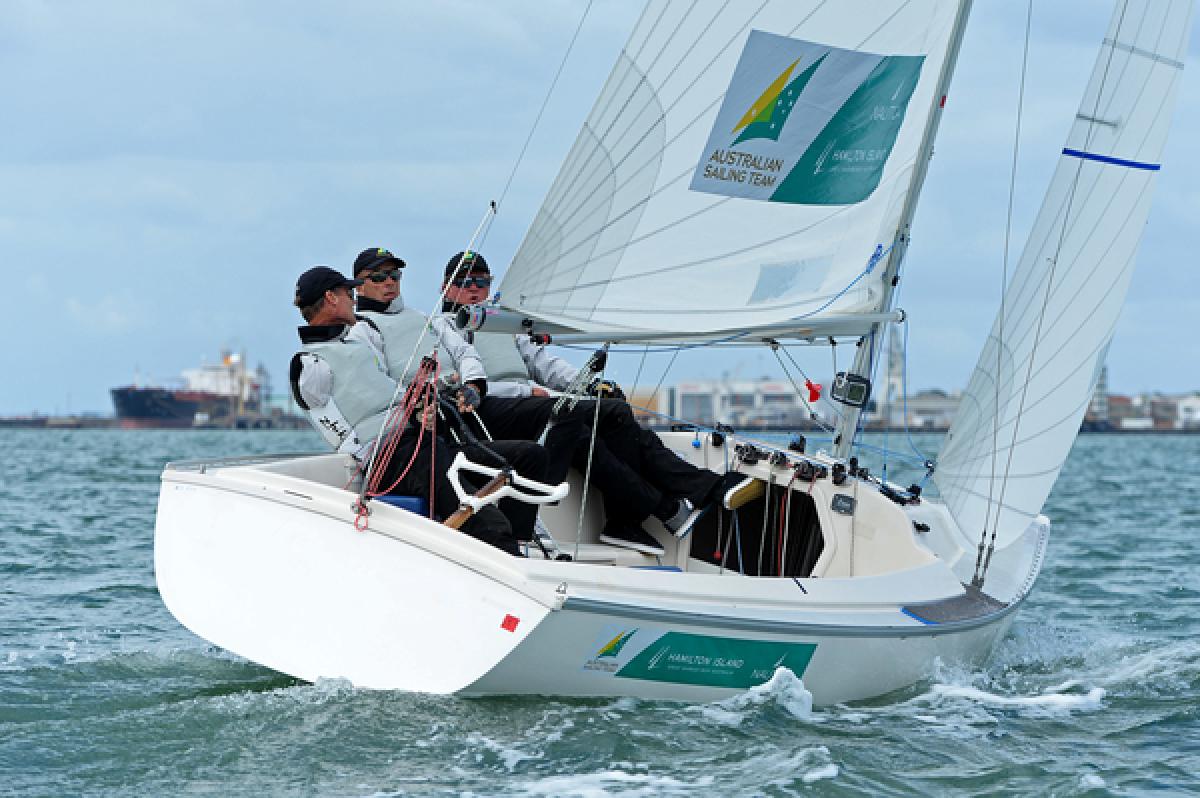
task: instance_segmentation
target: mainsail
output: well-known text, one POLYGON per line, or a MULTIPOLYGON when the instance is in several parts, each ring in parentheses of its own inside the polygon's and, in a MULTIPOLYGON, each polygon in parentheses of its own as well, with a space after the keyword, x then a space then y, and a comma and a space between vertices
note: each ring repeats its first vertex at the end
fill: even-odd
POLYGON ((528 316, 587 332, 626 330, 687 333, 760 328, 793 321, 885 310, 884 266, 927 158, 926 132, 941 106, 941 80, 957 45, 955 34, 966 4, 960 0, 878 0, 849 9, 843 1, 671 2, 656 0, 643 13, 505 276, 499 303, 528 316))
POLYGON ((1072 446, 1105 358, 1131 278, 1137 248, 1147 216, 1186 55, 1192 0, 1131 0, 1119 2, 1046 197, 938 461, 935 482, 963 531, 995 531, 1000 542, 1023 530, 1042 507, 1072 446))

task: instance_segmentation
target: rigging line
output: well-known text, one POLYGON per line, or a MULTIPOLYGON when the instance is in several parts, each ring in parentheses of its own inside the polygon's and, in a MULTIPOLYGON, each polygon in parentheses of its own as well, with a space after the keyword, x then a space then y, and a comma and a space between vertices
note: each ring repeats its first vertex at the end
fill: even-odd
MULTIPOLYGON (((869 346, 868 353, 868 373, 871 384, 875 384, 878 361, 875 356, 876 351, 875 346, 876 332, 872 331, 869 335, 869 343, 864 336, 863 342, 869 346)), ((865 404, 857 416, 855 429, 852 436, 852 449, 858 448, 861 444, 861 437, 865 426, 866 408, 865 404)))
MULTIPOLYGON (((1049 300, 1056 266, 1064 242, 1070 215, 1084 163, 1082 159, 1076 167, 1066 205, 1062 228, 1046 282, 1046 291, 1038 318, 1025 382, 1022 389, 1013 431, 1013 442, 1009 450, 1000 492, 1000 504, 1004 501, 1017 437, 1029 385, 1029 379, 1035 362, 1041 330, 1049 300)), ((991 531, 987 552, 976 586, 981 587, 986 577, 998 530, 1000 518, 999 512, 991 531)), ((1107 83, 1108 73, 1116 51, 1111 47, 1098 86, 1092 116, 1094 120, 1107 83)), ((1127 0, 1122 5, 1114 33, 1114 39, 1120 35, 1128 5, 1127 0)), ((1092 135, 1096 128, 1096 122, 1090 122, 1086 142, 1090 145, 1092 135)))
POLYGON ((912 451, 926 463, 930 463, 930 459, 918 449, 913 441, 910 427, 907 400, 908 393, 907 380, 908 341, 909 326, 907 316, 903 322, 904 327, 903 340, 903 350, 901 376, 901 386, 903 401, 903 410, 904 424, 907 441, 912 451))
POLYGON ((999 435, 1000 379, 1003 365, 1005 305, 1005 295, 1008 289, 1008 269, 1010 253, 1016 175, 1018 170, 1019 144, 1022 127, 1023 111, 1033 8, 1033 0, 1028 0, 1022 66, 1020 75, 1014 137, 1002 262, 1002 276, 998 326, 997 369, 994 381, 995 397, 995 408, 993 414, 993 433, 991 463, 988 497, 975 568, 978 573, 984 548, 984 540, 991 522, 992 501, 996 477, 996 461, 999 435))
MULTIPOLYGON (((594 400, 595 409, 589 443, 586 466, 580 500, 580 508, 577 523, 574 558, 578 562, 583 526, 585 517, 590 480, 593 471, 594 449, 598 431, 599 414, 601 402, 598 396, 594 400)), ((597 378, 602 382, 604 378, 604 372, 607 365, 606 357, 597 378)), ((602 349, 607 352, 607 343, 602 349)))
POLYGON ((559 80, 590 10, 593 0, 588 1, 547 91, 540 108, 532 124, 497 202, 498 206, 503 204, 509 190, 541 120, 559 80))
MULTIPOLYGON (((784 353, 800 373, 807 381, 811 382, 811 378, 805 372, 789 351, 783 347, 779 347, 784 349, 784 353)), ((839 419, 843 417, 839 408, 834 404, 830 402, 829 404, 834 413, 839 419)), ((824 431, 832 432, 834 428, 824 427, 824 431)), ((809 406, 810 411, 814 410, 809 406)), ((804 403, 808 406, 807 402, 804 403)))
MULTIPOLYGON (((805 398, 800 387, 793 378, 791 374, 778 351, 779 346, 771 346, 772 351, 780 365, 785 375, 791 383, 798 397, 809 413, 809 420, 814 423, 825 432, 831 432, 832 428, 829 427, 822 422, 813 408, 805 398)), ((806 377, 801 369, 801 375, 806 377)))
MULTIPOLYGON (((632 125, 624 127, 616 140, 603 148, 594 148, 569 182, 562 187, 561 194, 580 197, 582 201, 557 220, 559 229, 568 232, 577 228, 567 226, 578 214, 586 209, 586 200, 591 193, 577 191, 579 183, 590 184, 597 175, 597 170, 607 165, 610 173, 614 174, 637 152, 640 146, 659 125, 654 124, 624 151, 619 160, 613 162, 611 156, 617 149, 625 132, 634 129, 632 125), (593 154, 604 151, 611 157, 592 166, 593 154), (584 169, 591 169, 585 179, 584 169)), ((706 64, 698 70, 692 81, 680 91, 674 101, 658 114, 659 119, 665 118, 704 77, 722 55, 739 40, 771 0, 765 0, 742 22, 738 23, 734 32, 706 64)), ((613 190, 618 191, 641 173, 671 145, 682 137, 725 98, 722 92, 681 128, 680 132, 660 146, 641 167, 633 170, 631 176, 613 190)), ((606 129, 595 138, 604 142, 634 99, 632 92, 606 129)), ((658 85, 666 85, 694 50, 689 48, 662 79, 658 81, 658 85)), ((711 29, 727 8, 723 6, 707 23, 696 40, 697 42, 711 29)), ((678 25, 660 46, 660 55, 683 29, 683 25, 678 25)), ((649 103, 657 99, 656 93, 652 92, 650 98, 632 117, 636 120, 650 108, 649 103)), ((813 16, 827 0, 823 1, 791 30, 792 34, 813 16)), ((644 70, 637 70, 644 77, 657 63, 657 58, 644 70)), ((620 214, 621 218, 647 200, 642 200, 620 214)), ((695 170, 690 169, 670 182, 676 182, 695 170)), ((610 219, 605 228, 618 220, 610 219)))
MULTIPOLYGON (((432 309, 426 316, 426 323, 421 326, 421 331, 411 350, 401 376, 409 374, 425 336, 431 329, 434 316, 440 313, 445 296, 452 280, 456 278, 461 267, 463 258, 460 258, 455 270, 446 280, 432 309)), ((472 251, 480 235, 496 211, 496 204, 493 200, 488 205, 469 242, 466 252, 472 251)), ((380 447, 374 446, 364 474, 363 486, 359 494, 359 503, 361 504, 366 491, 367 482, 376 463, 380 447)), ((396 380, 396 387, 384 412, 389 415, 404 387, 401 380, 396 380)))
MULTIPOLYGON (((668 188, 674 184, 690 175, 694 170, 688 169, 664 185, 657 191, 645 198, 635 203, 631 206, 620 213, 617 217, 610 219, 597 231, 591 234, 575 245, 573 249, 584 244, 589 240, 601 234, 612 225, 646 203, 655 196, 668 188)), ((651 159, 643 166, 643 170, 648 165, 671 144, 680 138, 694 125, 718 104, 724 97, 724 93, 719 95, 687 124, 683 128, 671 141, 667 142, 657 151, 651 155, 651 159)), ((909 0, 898 8, 872 32, 859 42, 856 49, 862 47, 881 31, 885 29, 890 22, 894 19, 911 4, 911 0, 909 0)), ((647 235, 656 234, 671 227, 688 220, 708 211, 725 204, 734 198, 727 198, 722 200, 715 202, 695 213, 660 228, 656 231, 653 231, 647 235)), ((668 108, 663 111, 664 115, 683 99, 682 98, 700 79, 708 68, 717 60, 715 56, 705 68, 698 73, 696 78, 682 91, 676 101, 668 108)), ((653 125, 626 153, 618 162, 610 168, 614 170, 618 167, 622 166, 625 162, 636 150, 654 128, 653 125)), ((823 0, 806 16, 792 28, 788 35, 793 35, 825 5, 825 0, 823 0)), ((581 204, 560 220, 560 230, 564 229, 566 222, 573 218, 577 213, 584 209, 585 205, 581 204)), ((746 23, 738 30, 733 39, 718 51, 718 56, 740 37, 741 31, 751 23, 746 23)), ((612 123, 602 136, 598 137, 600 141, 608 134, 616 120, 612 123)), ((765 1, 762 6, 752 14, 752 18, 758 14, 767 4, 765 1)), ((630 177, 617 188, 618 190, 628 184, 634 177, 630 177)), ((569 274, 573 271, 579 271, 580 268, 557 273, 560 275, 569 274)), ((589 259, 593 261, 609 253, 603 253, 599 256, 594 255, 589 259)), ((535 272, 531 270, 531 274, 539 273, 545 271, 545 267, 535 272)), ((633 244, 647 236, 643 236, 638 239, 629 243, 633 244)), ((634 176, 641 172, 642 168, 633 172, 634 176)), ((825 218, 831 218, 841 212, 839 211, 825 218)), ((574 188, 573 184, 567 188, 574 188)), ((578 177, 574 180, 578 183, 578 177)), ((592 177, 589 173, 589 179, 592 177)), ((712 21, 709 24, 711 27, 712 21)))
POLYGON ((772 503, 771 499, 772 489, 774 485, 774 473, 772 472, 766 480, 762 529, 760 535, 760 543, 755 576, 762 576, 762 566, 767 537, 766 538, 771 513, 772 503))
MULTIPOLYGON (((663 185, 656 191, 622 211, 616 216, 608 220, 596 231, 590 234, 572 247, 568 252, 572 252, 580 246, 584 245, 593 238, 604 233, 611 226, 644 205, 656 196, 692 174, 693 169, 687 169, 663 185)), ((658 155, 665 151, 667 147, 685 135, 695 124, 706 116, 724 97, 723 93, 718 96, 687 123, 682 128, 678 134, 670 140, 664 143, 658 150, 651 154, 650 159, 638 169, 632 171, 632 175, 613 190, 619 190, 624 187, 639 174, 651 165, 658 155)), ((735 198, 727 198, 715 202, 695 213, 664 226, 649 234, 655 234, 708 211, 723 205, 735 198)), ((636 152, 638 147, 655 128, 653 125, 638 141, 633 144, 621 159, 610 167, 612 171, 621 166, 636 152)), ((696 78, 686 87, 681 91, 679 96, 671 106, 663 111, 664 115, 678 104, 686 93, 703 77, 705 70, 717 60, 715 56, 704 69, 698 73, 696 78)), ((860 48, 878 33, 910 3, 906 3, 896 11, 874 31, 858 44, 860 48)), ((576 206, 571 212, 559 220, 559 231, 564 230, 567 222, 572 219, 580 212, 586 209, 586 205, 581 203, 576 206)), ((824 0, 795 26, 791 30, 788 35, 793 35, 826 4, 824 0)), ((718 52, 718 56, 726 50, 734 42, 749 23, 745 23, 738 31, 733 38, 718 52)), ((549 268, 549 263, 538 269, 531 269, 530 274, 534 275, 539 274, 549 268)), ((564 194, 579 181, 582 172, 573 179, 573 182, 563 189, 564 194)), ((559 276, 580 270, 572 269, 562 272, 558 272, 559 276)), ((594 261, 607 252, 599 256, 593 255, 589 259, 594 261)), ((840 210, 825 218, 831 218, 841 212, 840 210)), ((760 7, 751 17, 755 16, 763 9, 760 7)), ((597 139, 603 141, 603 136, 607 136, 607 131, 597 139)), ((886 181, 880 185, 885 185, 892 181, 886 181)), ((588 179, 592 179, 592 174, 588 174, 588 179)), ((577 225, 569 230, 577 229, 577 225)), ((636 240, 642 240, 643 236, 636 240)), ((589 155, 588 161, 592 160, 589 155)))
POLYGON ((643 350, 639 365, 632 384, 631 385, 631 392, 636 390, 642 372, 646 361, 646 357, 649 351, 650 346, 648 343, 643 350))
MULTIPOLYGON (((885 332, 883 346, 886 351, 886 359, 887 367, 884 371, 887 383, 885 388, 881 414, 884 429, 883 448, 887 451, 890 441, 890 435, 892 404, 891 398, 892 388, 890 375, 894 367, 892 355, 892 340, 897 333, 895 329, 889 326, 885 332)), ((888 460, 886 453, 882 459, 881 477, 883 482, 887 481, 888 460)))
MULTIPOLYGON (((1092 277, 1095 266, 1095 261, 1081 262, 1082 252, 1075 254, 1074 259, 1062 265, 1061 274, 1057 285, 1053 287, 1052 301, 1065 293, 1069 297, 1075 296, 1092 277), (1076 274, 1080 275, 1079 286, 1070 289, 1067 284, 1068 279, 1076 274)), ((1102 211, 1097 216, 1095 222, 1084 237, 1090 240, 1098 239, 1098 231, 1106 227, 1105 223, 1115 202, 1131 172, 1125 172, 1109 193, 1109 199, 1102 211)), ((1122 232, 1119 225, 1112 224, 1107 226, 1112 236, 1105 251, 1111 252, 1122 232)), ((1060 316, 1051 320, 1045 331, 1049 334, 1065 322, 1064 317, 1060 316)), ((1027 328, 1018 341, 1010 343, 1010 349, 1019 348, 1026 340, 1030 332, 1027 328)), ((1136 198, 1138 202, 1151 186, 1150 181, 1144 180, 1136 198)), ((1095 194, 1095 183, 1083 187, 1085 195, 1095 194)), ((1109 284, 1105 297, 1115 288, 1115 281, 1109 284)), ((1040 373, 1047 365, 1043 364, 1034 374, 1040 373)), ((1023 311, 1019 318, 1022 322, 1025 317, 1023 311)), ((1136 201, 1128 204, 1132 207, 1138 205, 1136 201)), ((1128 262, 1133 263, 1132 253, 1128 262)), ((1069 232, 1076 231, 1072 227, 1069 232)), ((1019 326, 1014 322, 1013 327, 1019 326)))
MULTIPOLYGON (((635 153, 640 145, 658 125, 652 125, 622 156, 618 162, 612 164, 611 157, 607 160, 600 160, 595 168, 592 167, 593 157, 603 148, 597 147, 592 149, 580 165, 575 169, 575 173, 560 187, 557 179, 547 197, 547 202, 552 196, 578 196, 582 200, 573 206, 569 212, 557 220, 559 231, 566 230, 566 224, 587 207, 587 202, 593 192, 578 190, 578 185, 582 182, 586 185, 593 180, 597 170, 608 164, 610 173, 614 173, 620 167, 635 153), (592 170, 587 173, 585 180, 584 170, 592 170)), ((635 97, 636 92, 631 90, 604 131, 595 137, 597 141, 603 141, 621 119, 635 97)), ((753 19, 771 0, 764 0, 761 6, 751 14, 750 19, 743 23, 734 34, 718 52, 717 57, 735 43, 741 34, 751 23, 753 19)), ((593 117, 599 122, 607 112, 612 100, 618 97, 624 90, 624 75, 622 83, 613 90, 604 109, 598 113, 594 111, 584 123, 584 130, 588 129, 593 117)), ((683 25, 676 25, 660 46, 658 54, 648 67, 646 71, 653 67, 675 37, 683 29, 683 25)), ((682 100, 682 96, 694 86, 704 74, 702 70, 685 89, 670 107, 662 111, 660 118, 682 100)), ((662 20, 668 6, 664 3, 663 10, 655 21, 642 45, 643 50, 662 20)), ((668 143, 672 143, 682 135, 705 113, 720 101, 719 97, 668 143)), ((690 48, 679 59, 669 72, 668 78, 674 74, 690 54, 690 48)), ((642 168, 634 171, 635 176, 665 150, 666 144, 657 151, 651 154, 650 160, 642 168)), ((651 92, 650 100, 632 116, 636 119, 645 112, 649 102, 656 100, 656 94, 651 92)), ((705 27, 706 33, 725 9, 721 8, 705 27)), ((547 270, 553 264, 547 263, 542 268, 530 271, 532 277, 547 270)), ((628 70, 627 74, 636 74, 644 80, 645 72, 635 69, 628 70)), ((610 153, 615 150, 615 145, 621 141, 619 137, 611 146, 602 149, 610 153)), ((634 64, 641 53, 641 50, 630 58, 630 63, 634 64)), ((623 188, 633 177, 631 177, 615 189, 623 188)), ((712 65, 717 60, 715 55, 708 66, 712 65)), ((561 171, 559 177, 563 177, 567 173, 561 171)), ((617 220, 609 220, 607 227, 617 220)), ((623 129, 632 130, 632 124, 623 129)), ((622 216, 632 211, 632 208, 624 212, 622 216)))
MULTIPOLYGON (((1115 330, 1118 319, 1110 323, 1097 345, 1080 359, 1070 371, 1065 373, 1058 383, 1049 387, 1041 398, 1028 405, 1027 410, 1031 410, 1051 398, 1056 390, 1066 383, 1082 368, 1086 366, 1094 368, 1096 355, 1107 346, 1115 330)), ((1065 418, 1046 426, 1032 435, 1015 442, 1026 443, 1062 423, 1065 418)), ((960 459, 960 466, 985 458, 986 454, 965 456, 960 459)), ((961 439, 958 448, 966 446, 968 451, 974 448, 973 444, 982 442, 977 439, 973 440, 961 439)), ((1120 281, 1125 273, 1134 266, 1131 259, 1118 275, 1114 283, 1120 281)), ((963 399, 975 401, 973 393, 968 386, 968 391, 964 393, 963 399)), ((1048 366, 1044 366, 1035 372, 1034 377, 1039 374, 1048 366)), ((1090 397, 1086 397, 1084 402, 1076 408, 1085 406, 1090 397)), ((1105 296, 1112 291, 1111 285, 1105 296)), ((1000 451, 1005 451, 1009 447, 1003 447, 1000 451)))
POLYGON ((669 361, 653 391, 646 403, 648 405, 653 403, 666 377, 674 363, 680 351, 676 350, 669 361))
MULTIPOLYGON (((1108 208, 1120 193, 1120 188, 1132 174, 1123 171, 1121 174, 1120 183, 1118 186, 1109 192, 1110 197, 1110 201, 1104 212, 1107 212, 1108 208)), ((1096 185, 1103 179, 1104 172, 1098 171, 1088 186, 1084 187, 1084 195, 1094 193, 1096 185)), ((1161 111, 1167 102, 1167 98, 1165 94, 1159 99, 1158 111, 1153 114, 1154 119, 1158 119, 1161 115, 1161 111)), ((1138 92, 1139 97, 1145 96, 1144 88, 1150 83, 1150 77, 1148 76, 1142 80, 1141 87, 1142 91, 1138 92)), ((1144 146, 1154 126, 1147 126, 1146 132, 1139 143, 1144 146)), ((1093 233, 1103 222, 1103 212, 1093 227, 1093 233)), ((1118 78, 1119 80, 1129 70, 1127 60, 1118 78)), ((1056 225, 1052 225, 1047 229, 1046 236, 1047 241, 1053 233, 1053 230, 1056 225)), ((1065 276, 1057 289, 1059 291, 1064 290, 1063 285, 1065 282, 1065 276)), ((1110 104, 1116 102, 1116 92, 1109 100, 1110 104)), ((1078 260, 1071 262, 1072 269, 1068 269, 1069 274, 1078 262, 1078 260)), ((1090 275, 1092 269, 1085 267, 1085 274, 1090 275)), ((1110 108, 1106 108, 1105 114, 1110 113, 1110 108)), ((1058 322, 1052 322, 1052 328, 1058 322)), ((1140 151, 1140 147, 1133 148, 1140 151)), ((1045 244, 1044 240, 1039 248, 1045 244)), ((1166 24, 1165 18, 1162 24, 1166 24)), ((1089 268, 1092 264, 1086 264, 1089 268)), ((1097 129, 1094 125, 1093 131, 1097 129)), ((1120 139, 1116 142, 1120 144, 1120 139)), ((1055 221, 1058 218, 1056 214, 1055 221)))

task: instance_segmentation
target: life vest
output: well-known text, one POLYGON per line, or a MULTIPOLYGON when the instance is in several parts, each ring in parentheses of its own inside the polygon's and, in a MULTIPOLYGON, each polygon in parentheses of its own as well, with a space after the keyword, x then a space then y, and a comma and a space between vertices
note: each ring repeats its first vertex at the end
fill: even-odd
MULTIPOLYGON (((356 314, 372 322, 383 338, 387 375, 406 386, 420 365, 421 358, 432 353, 439 342, 439 337, 433 330, 426 330, 428 319, 419 311, 404 308, 382 312, 358 310, 356 314), (413 351, 419 338, 421 343, 414 356, 413 351)), ((438 347, 437 357, 442 374, 455 370, 453 359, 442 347, 438 347)))
POLYGON ((530 383, 530 373, 513 335, 506 333, 492 333, 475 331, 471 341, 484 365, 488 380, 496 382, 518 382, 526 384, 530 383))
POLYGON ((339 337, 328 341, 305 343, 302 349, 326 362, 333 373, 331 404, 333 408, 307 408, 310 417, 326 439, 333 443, 330 432, 339 439, 338 451, 355 451, 376 438, 381 430, 397 384, 383 370, 383 365, 376 350, 367 343, 351 338, 344 332, 339 337), (348 429, 339 429, 338 420, 348 425, 348 429), (358 446, 351 440, 357 438, 358 446))

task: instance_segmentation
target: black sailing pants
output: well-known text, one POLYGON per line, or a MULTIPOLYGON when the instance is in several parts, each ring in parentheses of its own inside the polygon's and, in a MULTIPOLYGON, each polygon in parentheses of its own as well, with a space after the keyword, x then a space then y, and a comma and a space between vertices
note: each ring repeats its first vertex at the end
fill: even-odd
MULTIPOLYGON (((461 450, 475 463, 498 468, 502 466, 491 454, 476 446, 454 444, 426 432, 410 468, 408 465, 417 447, 419 437, 416 427, 410 426, 403 435, 385 469, 382 484, 389 487, 407 466, 408 472, 390 492, 395 494, 419 496, 430 500, 435 516, 445 519, 459 508, 459 501, 446 475, 454 456, 461 450)), ((485 505, 463 524, 462 532, 519 557, 517 540, 531 540, 539 506, 505 498, 496 505, 485 505)), ((485 445, 505 460, 521 475, 538 481, 546 481, 546 452, 540 445, 526 441, 496 440, 485 445)), ((485 476, 461 471, 463 487, 472 493, 488 482, 485 476)))
MULTIPOLYGON (((591 478, 604 497, 606 517, 640 523, 663 504, 665 499, 687 498, 697 505, 703 505, 719 479, 715 473, 693 466, 666 447, 655 433, 639 426, 626 400, 602 399, 600 405, 591 478)), ((566 478, 568 469, 572 464, 582 473, 586 466, 592 426, 596 416, 596 400, 586 400, 559 416, 546 436, 545 445, 548 454, 547 481, 555 485, 566 478)), ((509 398, 488 396, 484 398, 478 412, 492 437, 537 440, 549 422, 556 397, 509 398)))

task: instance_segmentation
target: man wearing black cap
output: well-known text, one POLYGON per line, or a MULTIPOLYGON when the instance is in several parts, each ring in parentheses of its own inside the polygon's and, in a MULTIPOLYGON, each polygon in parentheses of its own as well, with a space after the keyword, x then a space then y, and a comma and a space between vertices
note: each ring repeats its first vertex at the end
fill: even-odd
MULTIPOLYGON (((663 554, 663 548, 640 524, 652 514, 679 538, 687 534, 700 515, 722 492, 729 480, 705 469, 696 468, 666 447, 654 432, 640 427, 615 383, 598 384, 601 396, 614 395, 620 399, 601 399, 592 466, 593 476, 604 498, 607 521, 599 540, 653 554, 663 554)), ((529 397, 514 400, 529 406, 527 423, 540 424, 539 431, 548 423, 555 400, 546 389, 565 390, 579 372, 575 367, 524 336, 479 331, 466 334, 482 360, 488 377, 489 395, 479 410, 487 421, 490 402, 514 402, 510 397, 529 397)), ((477 252, 456 253, 447 263, 444 281, 445 301, 443 310, 450 318, 461 305, 481 304, 488 299, 492 280, 486 260, 477 252)), ((596 407, 590 401, 578 403, 568 414, 556 420, 546 441, 553 462, 556 446, 569 451, 577 468, 585 469, 596 407)))
POLYGON ((353 272, 356 279, 362 284, 358 290, 356 310, 360 318, 368 319, 383 338, 383 350, 388 374, 406 385, 418 367, 422 357, 436 353, 442 375, 449 378, 453 373, 459 382, 471 386, 480 397, 487 392, 486 375, 482 362, 473 348, 451 323, 438 314, 431 318, 417 310, 406 306, 400 291, 400 283, 406 263, 386 249, 373 247, 362 251, 354 261, 353 272))
MULTIPOLYGON (((353 290, 363 281, 348 279, 329 267, 313 267, 300 276, 296 285, 295 303, 307 323, 297 329, 304 349, 292 358, 289 375, 294 398, 326 441, 340 452, 351 454, 363 465, 370 459, 374 442, 387 432, 384 425, 394 398, 399 399, 399 386, 385 371, 384 356, 368 336, 357 332, 353 290)), ((439 437, 419 434, 417 419, 411 419, 384 467, 382 482, 394 492, 431 498, 435 514, 444 518, 458 510, 458 499, 445 475, 455 450, 439 437)), ((536 517, 537 507, 505 499, 504 513, 492 506, 481 507, 462 527, 463 532, 509 553, 520 555, 515 538, 530 539, 536 517)), ((518 473, 539 481, 544 480, 545 454, 535 443, 497 441, 490 447, 508 460, 518 473)), ((492 465, 486 452, 478 452, 463 446, 470 459, 492 465)))

